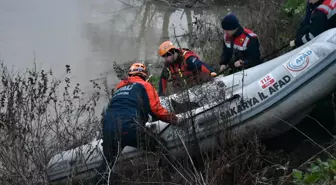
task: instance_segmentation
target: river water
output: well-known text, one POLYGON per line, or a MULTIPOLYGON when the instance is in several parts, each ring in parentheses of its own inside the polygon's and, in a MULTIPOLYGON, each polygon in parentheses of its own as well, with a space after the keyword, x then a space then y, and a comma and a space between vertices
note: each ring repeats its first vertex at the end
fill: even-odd
MULTIPOLYGON (((241 8, 235 7, 214 6, 209 8, 193 9, 180 9, 169 7, 164 3, 156 1, 125 0, 31 0, 0 0, 0 59, 11 68, 20 69, 31 67, 35 59, 38 69, 53 69, 55 76, 62 76, 65 72, 65 65, 71 65, 73 80, 82 84, 84 90, 92 87, 90 80, 100 78, 107 78, 111 87, 118 82, 113 67, 113 60, 120 64, 137 59, 155 62, 161 62, 157 54, 157 49, 160 43, 170 38, 174 42, 174 34, 182 35, 191 30, 191 24, 194 16, 201 17, 220 26, 220 18, 230 11, 234 11, 244 17, 241 19, 249 19, 242 12, 241 8)), ((181 42, 182 47, 189 47, 185 43, 181 42)))

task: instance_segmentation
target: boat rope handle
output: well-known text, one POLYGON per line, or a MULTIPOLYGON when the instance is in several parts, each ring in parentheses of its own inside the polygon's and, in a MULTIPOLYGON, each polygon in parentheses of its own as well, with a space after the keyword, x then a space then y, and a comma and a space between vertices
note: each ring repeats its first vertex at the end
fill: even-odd
MULTIPOLYGON (((242 97, 238 94, 234 94, 234 95, 227 99, 217 104, 212 107, 202 111, 186 119, 190 119, 200 115, 206 112, 219 106, 223 104, 233 100, 242 97)), ((171 124, 168 124, 158 135, 160 136, 165 130, 169 128, 171 124)))

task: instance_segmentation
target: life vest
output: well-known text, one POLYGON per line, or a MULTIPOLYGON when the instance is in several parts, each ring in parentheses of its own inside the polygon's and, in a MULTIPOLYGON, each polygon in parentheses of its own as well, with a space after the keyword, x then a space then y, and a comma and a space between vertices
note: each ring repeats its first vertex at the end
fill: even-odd
POLYGON ((244 28, 243 33, 237 37, 233 38, 233 37, 225 33, 224 34, 224 42, 227 48, 232 48, 242 52, 246 50, 247 50, 247 46, 249 42, 250 38, 257 38, 257 35, 250 30, 246 28, 244 28), (232 43, 232 39, 234 39, 233 41, 232 43), (231 46, 232 45, 234 46, 231 46))
POLYGON ((185 84, 186 86, 187 84, 186 79, 188 79, 196 74, 192 71, 188 70, 188 66, 186 62, 187 59, 192 56, 196 57, 198 59, 200 58, 197 54, 190 50, 185 48, 181 48, 183 49, 180 49, 180 53, 182 53, 182 62, 174 64, 169 64, 167 67, 168 73, 169 71, 169 77, 172 79, 169 81, 173 81, 177 79, 181 79, 182 78, 185 84))
POLYGON ((324 0, 322 4, 317 7, 317 10, 319 10, 323 12, 327 15, 328 20, 332 18, 336 13, 336 0, 324 0))

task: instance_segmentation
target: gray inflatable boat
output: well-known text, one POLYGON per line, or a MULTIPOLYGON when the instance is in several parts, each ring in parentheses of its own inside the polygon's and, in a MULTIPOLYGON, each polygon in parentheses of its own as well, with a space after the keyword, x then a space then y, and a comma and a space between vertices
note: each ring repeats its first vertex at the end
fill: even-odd
MULTIPOLYGON (((208 150, 221 145, 221 133, 229 131, 240 134, 247 134, 252 131, 258 133, 261 138, 273 137, 289 129, 300 121, 313 107, 315 102, 332 93, 336 84, 336 27, 321 34, 308 43, 279 57, 257 66, 228 76, 218 76, 211 82, 191 88, 178 94, 174 94, 168 97, 161 97, 161 102, 163 106, 172 111, 186 102, 192 102, 198 107, 178 115, 186 118, 186 122, 183 127, 173 126, 161 121, 147 123, 148 126, 154 129, 166 143, 166 147, 173 155, 177 156, 185 154, 181 140, 187 142, 195 139, 192 127, 194 127, 202 150, 208 150)), ((48 162, 48 174, 50 182, 57 184, 67 183, 70 176, 76 180, 85 179, 95 175, 95 171, 103 162, 101 140, 97 139, 86 145, 57 154, 48 162)), ((142 154, 138 149, 126 146, 123 150, 121 159, 129 158, 142 154)))

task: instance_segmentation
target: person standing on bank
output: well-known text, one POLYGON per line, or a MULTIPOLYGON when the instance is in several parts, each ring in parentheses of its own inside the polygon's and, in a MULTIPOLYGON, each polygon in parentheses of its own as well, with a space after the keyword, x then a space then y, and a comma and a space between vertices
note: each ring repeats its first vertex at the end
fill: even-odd
POLYGON ((336 1, 334 0, 308 0, 306 11, 306 14, 304 19, 301 23, 299 28, 297 31, 295 40, 290 41, 290 46, 293 47, 299 47, 303 45, 311 40, 323 32, 329 29, 334 28, 336 27, 336 1))
POLYGON ((237 17, 233 14, 229 14, 222 19, 221 25, 224 32, 223 45, 223 49, 222 54, 220 60, 220 68, 219 72, 223 72, 226 68, 231 68, 230 74, 245 69, 255 66, 261 63, 260 55, 260 51, 259 47, 260 47, 258 36, 250 30, 241 26, 237 17))
MULTIPOLYGON (((103 144, 102 142, 104 156, 106 156, 107 164, 111 166, 116 159, 119 149, 121 150, 126 146, 130 146, 138 148, 142 145, 147 151, 155 151, 157 144, 158 144, 156 140, 148 136, 146 132, 145 125, 149 118, 149 114, 152 116, 153 120, 161 120, 165 122, 177 125, 183 122, 183 118, 171 113, 161 105, 159 96, 152 84, 146 81, 148 77, 148 70, 144 64, 137 62, 130 67, 127 78, 123 80, 117 85, 116 90, 103 116, 103 144)), ((106 169, 105 165, 102 171, 106 169)))
MULTIPOLYGON (((308 0, 307 2, 306 13, 304 18, 300 25, 299 29, 297 31, 295 40, 290 41, 290 46, 297 48, 305 44, 323 32, 329 29, 336 27, 336 0, 308 0)), ((316 102, 314 109, 310 112, 309 116, 303 120, 298 124, 299 128, 300 126, 304 127, 306 134, 313 135, 329 139, 331 135, 325 131, 330 131, 335 134, 336 123, 335 110, 333 100, 334 95, 331 94, 316 102)))

